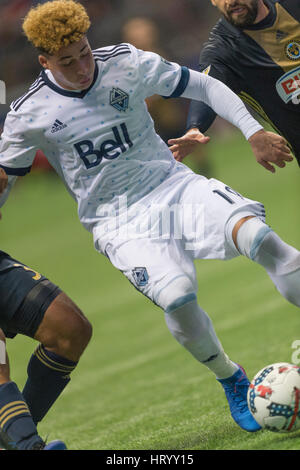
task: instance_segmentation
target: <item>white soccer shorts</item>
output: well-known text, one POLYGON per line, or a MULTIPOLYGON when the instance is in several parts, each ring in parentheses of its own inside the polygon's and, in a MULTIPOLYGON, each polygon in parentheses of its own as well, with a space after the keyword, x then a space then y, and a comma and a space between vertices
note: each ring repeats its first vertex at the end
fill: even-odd
POLYGON ((215 179, 208 179, 194 173, 184 166, 180 165, 176 167, 165 181, 149 194, 139 201, 139 210, 133 211, 128 218, 129 222, 118 227, 118 234, 110 234, 109 240, 94 241, 96 248, 107 255, 113 265, 124 274, 135 287, 155 303, 165 309, 167 305, 162 305, 159 294, 176 280, 189 279, 195 293, 198 289, 194 259, 230 259, 239 255, 233 244, 226 239, 225 230, 227 222, 231 217, 239 214, 243 217, 253 215, 265 220, 264 206, 260 203, 244 197, 225 184, 215 179))

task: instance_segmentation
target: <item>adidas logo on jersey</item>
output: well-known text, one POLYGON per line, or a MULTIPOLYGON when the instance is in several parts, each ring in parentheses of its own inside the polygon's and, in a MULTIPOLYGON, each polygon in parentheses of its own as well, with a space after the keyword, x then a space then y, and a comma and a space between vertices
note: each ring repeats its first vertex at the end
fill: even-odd
POLYGON ((51 129, 51 133, 54 133, 62 130, 67 127, 67 125, 63 123, 57 119, 56 119, 51 129))

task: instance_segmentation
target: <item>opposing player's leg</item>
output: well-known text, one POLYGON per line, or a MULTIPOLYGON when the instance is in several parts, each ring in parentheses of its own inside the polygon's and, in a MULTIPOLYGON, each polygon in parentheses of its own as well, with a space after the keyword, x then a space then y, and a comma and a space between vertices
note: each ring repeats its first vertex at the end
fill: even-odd
POLYGON ((235 246, 241 254, 256 262, 265 268, 269 276, 275 285, 277 289, 288 301, 300 308, 300 253, 297 249, 287 244, 263 221, 255 216, 245 217, 238 220, 238 214, 228 221, 227 230, 227 237, 232 240, 235 246))
POLYGON ((16 383, 12 381, 10 377, 9 362, 8 356, 6 350, 6 340, 3 332, 0 328, 0 447, 9 450, 59 450, 66 449, 65 444, 61 441, 54 441, 47 445, 38 434, 37 430, 27 405, 16 383))
MULTIPOLYGON (((31 416, 34 426, 42 419, 70 381, 70 374, 77 364, 79 359, 91 337, 91 325, 76 305, 60 289, 38 273, 18 262, 5 253, 0 252, 0 324, 6 336, 11 338, 19 333, 38 340, 40 344, 36 351, 32 356, 28 365, 28 377, 22 395, 22 400, 26 402, 27 411, 31 416)), ((13 399, 15 386, 10 384, 8 363, 2 366, 1 378, 3 386, 2 390, 7 389, 6 400, 17 401, 13 399)), ((9 421, 5 415, 5 427, 14 430, 12 423, 19 419, 19 414, 12 413, 9 421)), ((57 442, 52 446, 61 448, 61 443, 57 442)), ((10 435, 10 440, 17 441, 14 437, 10 435)))
POLYGON ((82 354, 90 340, 92 332, 92 328, 90 324, 83 314, 70 298, 65 293, 61 292, 51 303, 43 314, 42 320, 33 336, 40 344, 31 357, 27 369, 28 377, 22 393, 28 405, 35 423, 40 422, 70 381, 70 375, 77 365, 82 354))

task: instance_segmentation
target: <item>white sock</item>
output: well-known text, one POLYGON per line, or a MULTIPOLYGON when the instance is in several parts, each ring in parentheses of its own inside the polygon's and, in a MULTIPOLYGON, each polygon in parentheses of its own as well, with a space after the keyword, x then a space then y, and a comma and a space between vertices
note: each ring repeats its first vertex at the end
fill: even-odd
POLYGON ((210 319, 206 313, 198 306, 196 299, 185 304, 169 313, 165 313, 165 317, 166 323, 171 333, 178 342, 183 346, 200 362, 209 368, 220 379, 227 378, 233 375, 239 367, 231 361, 225 353, 217 337, 210 319))
POLYGON ((264 267, 279 292, 290 302, 300 307, 300 251, 282 241, 280 237, 263 222, 256 217, 250 219, 243 223, 238 232, 237 237, 237 242, 240 253, 246 256, 264 267))
POLYGON ((255 261, 266 268, 268 274, 279 292, 290 302, 299 307, 300 307, 300 252, 291 246, 282 241, 278 235, 273 232, 269 232, 264 239, 256 254, 254 261, 255 261))

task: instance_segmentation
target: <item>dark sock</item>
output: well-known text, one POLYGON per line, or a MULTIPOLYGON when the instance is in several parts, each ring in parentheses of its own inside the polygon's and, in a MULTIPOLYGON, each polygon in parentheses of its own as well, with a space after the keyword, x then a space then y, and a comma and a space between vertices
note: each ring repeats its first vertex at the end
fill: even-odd
POLYGON ((21 450, 30 449, 36 445, 44 443, 37 433, 36 426, 22 395, 17 386, 14 382, 7 382, 7 383, 0 385, 0 440, 4 442, 1 444, 8 449, 12 449, 21 450))
POLYGON ((41 421, 56 400, 70 381, 70 374, 78 364, 49 351, 41 344, 32 356, 29 362, 27 371, 28 373, 28 378, 22 393, 31 413, 33 420, 36 424, 41 421))

